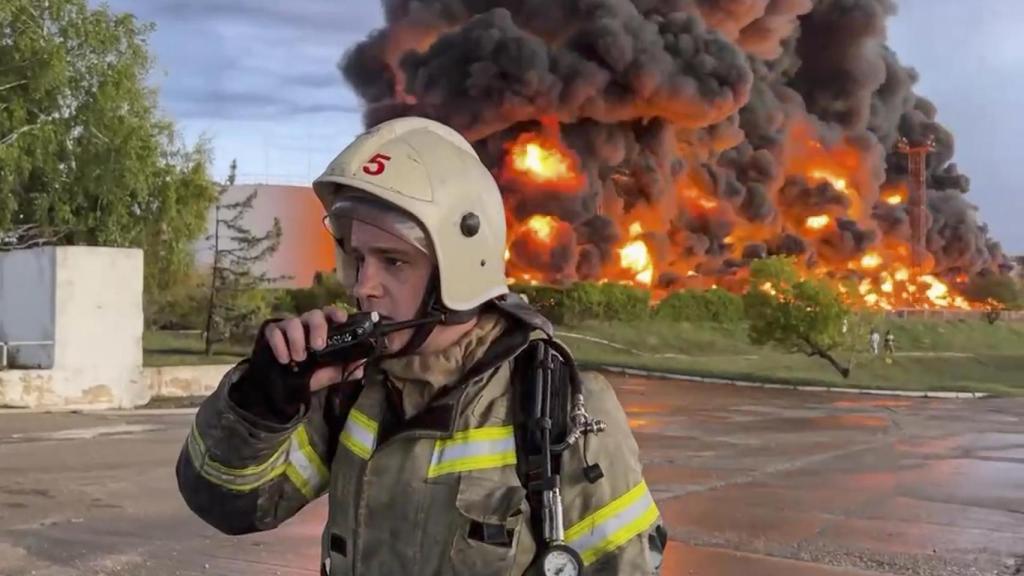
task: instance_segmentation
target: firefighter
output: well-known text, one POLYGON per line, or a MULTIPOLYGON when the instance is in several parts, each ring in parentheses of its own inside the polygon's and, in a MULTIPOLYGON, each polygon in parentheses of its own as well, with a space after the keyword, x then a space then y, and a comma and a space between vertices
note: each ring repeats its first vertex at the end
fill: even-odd
POLYGON ((543 573, 603 575, 658 575, 667 536, 658 510, 643 477, 638 448, 613 389, 601 375, 584 371, 580 377, 586 413, 605 422, 606 430, 567 448, 560 458, 560 548, 548 550, 551 535, 538 533, 538 509, 518 471, 523 464, 514 438, 512 362, 532 338, 552 333, 551 324, 508 290, 504 273, 506 222, 498 186, 469 143, 452 128, 425 118, 405 117, 385 122, 358 136, 313 184, 335 239, 339 274, 361 308, 395 320, 422 319, 424 324, 387 335, 385 353, 367 360, 318 368, 300 386, 287 376, 289 364, 306 359, 306 347, 322 349, 329 324, 346 322, 346 312, 335 308, 308 311, 299 318, 269 320, 262 325, 250 356, 231 369, 199 409, 176 466, 179 489, 190 509, 211 526, 234 535, 274 529, 309 503, 326 493, 329 513, 322 535, 322 575, 498 575, 543 573))

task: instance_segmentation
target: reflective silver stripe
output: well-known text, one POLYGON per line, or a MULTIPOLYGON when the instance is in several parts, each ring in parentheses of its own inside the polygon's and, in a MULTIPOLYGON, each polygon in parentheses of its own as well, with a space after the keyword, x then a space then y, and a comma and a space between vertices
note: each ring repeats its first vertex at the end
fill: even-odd
POLYGON ((367 461, 375 448, 378 424, 363 413, 353 408, 349 414, 341 434, 341 443, 347 447, 355 454, 367 461))
POLYGON ((309 499, 317 497, 327 485, 329 473, 310 444, 307 431, 303 423, 292 435, 288 452, 288 466, 286 473, 299 490, 309 499))
POLYGON ((590 564, 605 554, 614 550, 649 527, 657 520, 659 513, 655 503, 645 483, 641 482, 637 486, 572 527, 566 533, 566 542, 580 554, 586 564, 590 564))
POLYGON ((516 463, 515 442, 512 426, 479 428, 458 432, 450 439, 436 441, 427 477, 434 477, 451 473, 510 465, 516 463))

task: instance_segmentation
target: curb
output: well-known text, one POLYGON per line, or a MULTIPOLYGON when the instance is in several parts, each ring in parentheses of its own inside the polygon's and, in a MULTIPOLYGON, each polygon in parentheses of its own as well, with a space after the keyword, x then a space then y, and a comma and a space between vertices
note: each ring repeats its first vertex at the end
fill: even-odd
POLYGON ((157 416, 180 415, 192 415, 198 411, 198 407, 188 408, 156 408, 152 409, 140 408, 125 408, 119 409, 82 407, 76 408, 63 408, 42 407, 38 408, 0 408, 0 416, 7 415, 25 415, 56 414, 128 416, 157 416))
POLYGON ((987 393, 970 392, 928 391, 916 391, 819 386, 768 383, 753 381, 710 377, 644 370, 617 366, 597 365, 594 369, 629 375, 690 381, 705 383, 731 385, 745 387, 792 390, 814 392, 832 392, 850 394, 882 395, 921 398, 952 399, 979 399, 991 396, 987 393))

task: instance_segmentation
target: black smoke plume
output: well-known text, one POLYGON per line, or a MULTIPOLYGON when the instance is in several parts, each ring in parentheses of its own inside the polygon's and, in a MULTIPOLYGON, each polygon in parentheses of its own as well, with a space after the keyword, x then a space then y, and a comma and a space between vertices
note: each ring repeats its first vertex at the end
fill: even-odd
POLYGON ((550 249, 521 241, 512 245, 513 257, 531 260, 550 280, 595 279, 615 257, 615 248, 627 240, 629 223, 641 219, 664 287, 696 273, 712 277, 732 274, 751 260, 774 254, 789 254, 838 267, 879 246, 910 242, 908 206, 883 203, 882 191, 907 187, 907 158, 895 148, 900 136, 915 144, 933 137, 936 149, 928 155, 928 247, 938 273, 968 274, 1009 268, 1001 251, 964 197, 970 184, 953 163, 954 137, 936 121, 935 105, 912 91, 917 77, 886 44, 886 19, 896 12, 891 0, 385 0, 386 25, 349 51, 338 66, 364 103, 367 127, 406 113, 435 118, 465 133, 500 178, 507 145, 523 132, 544 130, 545 122, 555 122, 559 137, 577 158, 583 184, 570 194, 502 181, 506 202, 518 222, 534 214, 555 215, 572 228, 560 232, 550 249), (810 232, 803 223, 813 215, 829 215, 829 229, 810 232), (841 177, 842 182, 815 172, 818 167, 841 177))

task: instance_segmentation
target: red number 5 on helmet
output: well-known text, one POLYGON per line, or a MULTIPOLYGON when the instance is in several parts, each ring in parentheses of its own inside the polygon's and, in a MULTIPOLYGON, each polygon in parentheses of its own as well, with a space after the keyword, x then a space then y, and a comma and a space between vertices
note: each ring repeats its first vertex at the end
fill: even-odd
POLYGON ((377 153, 361 167, 363 172, 369 175, 376 176, 382 174, 386 167, 385 162, 391 160, 390 156, 383 154, 377 153))

